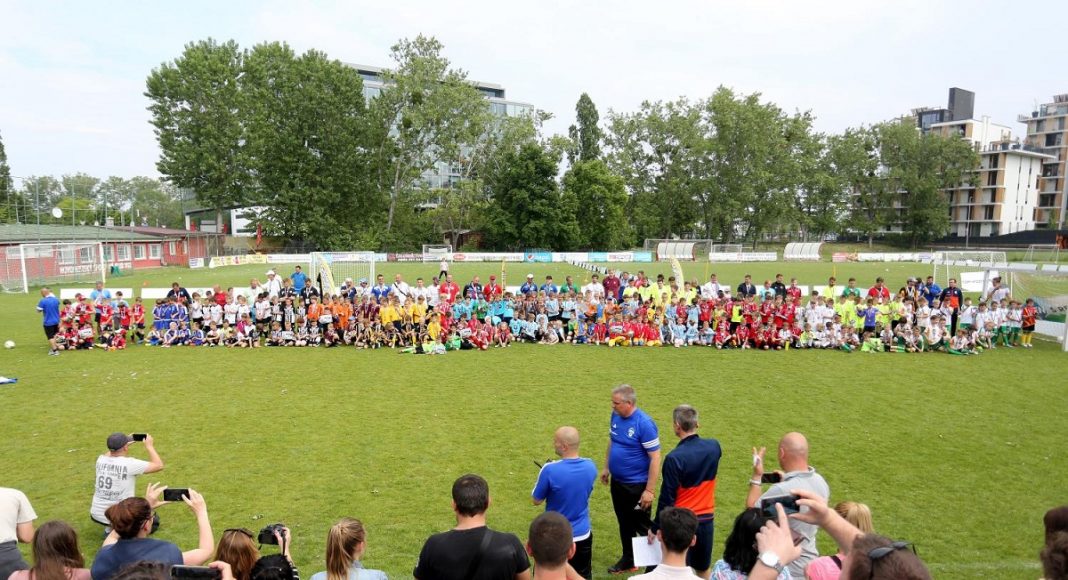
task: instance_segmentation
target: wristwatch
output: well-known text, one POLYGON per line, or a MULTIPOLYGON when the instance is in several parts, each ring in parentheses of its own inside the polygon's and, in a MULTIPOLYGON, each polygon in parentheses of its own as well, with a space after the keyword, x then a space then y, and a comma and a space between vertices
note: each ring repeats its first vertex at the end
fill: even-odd
POLYGON ((771 551, 767 551, 760 554, 758 560, 764 565, 775 570, 777 573, 781 573, 784 567, 780 562, 780 560, 777 554, 771 551))

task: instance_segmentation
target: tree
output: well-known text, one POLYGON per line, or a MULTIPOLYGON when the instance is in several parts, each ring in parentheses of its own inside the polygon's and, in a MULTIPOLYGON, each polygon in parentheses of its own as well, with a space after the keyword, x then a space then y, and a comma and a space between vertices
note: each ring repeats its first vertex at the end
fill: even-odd
POLYGON ((830 152, 831 162, 840 181, 847 189, 850 197, 848 228, 868 239, 869 246, 872 245, 875 233, 884 229, 893 220, 892 193, 887 182, 879 178, 879 161, 877 132, 875 128, 849 128, 842 134, 832 139, 830 152))
POLYGON ((581 248, 596 249, 621 249, 631 247, 634 240, 626 215, 627 195, 623 179, 610 171, 605 163, 599 158, 587 161, 581 161, 571 167, 564 177, 563 182, 564 193, 572 199, 576 207, 575 214, 580 234, 576 244, 581 248))
POLYGON ((380 186, 389 193, 386 235, 392 234, 398 204, 416 188, 423 173, 431 169, 440 161, 450 163, 461 159, 465 145, 476 143, 490 128, 489 104, 468 81, 464 71, 451 68, 448 60, 441 56, 442 44, 434 38, 420 35, 413 40, 404 39, 392 47, 392 57, 397 67, 382 74, 389 87, 371 101, 370 112, 374 128, 375 147, 374 156, 380 186))
POLYGON ((0 136, 0 221, 5 222, 9 221, 9 214, 13 219, 17 207, 15 197, 15 193, 2 136, 0 136))
POLYGON ((238 80, 242 70, 242 53, 233 40, 221 44, 212 39, 198 42, 187 44, 180 57, 153 70, 147 79, 145 96, 151 100, 149 109, 161 151, 157 168, 174 186, 193 188, 199 202, 216 211, 218 223, 222 223, 221 214, 223 209, 245 205, 244 187, 249 178, 243 150, 242 103, 238 80))
POLYGON ((368 181, 367 119, 362 80, 356 70, 315 51, 297 57, 287 44, 271 43, 256 46, 243 56, 243 72, 239 83, 244 104, 245 156, 249 171, 249 198, 265 209, 255 216, 268 234, 293 239, 306 239, 321 247, 344 247, 352 244, 351 232, 374 218, 382 208, 368 181))
POLYGON ((432 211, 431 215, 435 225, 439 231, 448 233, 450 237, 450 243, 454 249, 459 249, 459 238, 461 231, 469 229, 475 229, 488 205, 488 201, 485 191, 485 185, 481 179, 470 179, 459 182, 455 187, 433 190, 439 201, 437 205, 432 211))
POLYGON ((544 144, 528 142, 505 154, 501 170, 495 173, 488 185, 493 194, 492 200, 487 212, 487 237, 490 244, 497 247, 513 249, 536 248, 567 249, 573 247, 579 236, 573 199, 560 193, 556 180, 559 160, 544 144))
POLYGON ((569 127, 569 137, 571 141, 571 146, 568 151, 568 160, 571 165, 584 161, 591 161, 601 157, 601 142, 604 134, 598 125, 599 115, 595 105, 587 93, 582 93, 576 105, 576 113, 577 125, 573 124, 569 127))

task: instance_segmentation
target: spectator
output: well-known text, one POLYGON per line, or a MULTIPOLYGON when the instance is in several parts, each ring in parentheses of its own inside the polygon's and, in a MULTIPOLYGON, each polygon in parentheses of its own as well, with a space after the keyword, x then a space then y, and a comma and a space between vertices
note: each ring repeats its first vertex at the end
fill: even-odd
POLYGON ((84 567, 85 561, 79 549, 77 535, 74 529, 65 522, 56 520, 44 523, 34 534, 32 551, 34 563, 32 569, 13 572, 7 580, 91 580, 90 571, 84 567))
MULTIPOLYGON (((170 566, 160 562, 146 561, 138 561, 125 566, 112 576, 112 580, 170 580, 170 566)), ((228 579, 224 576, 223 580, 233 580, 232 577, 228 579)))
MULTIPOLYGON (((840 576, 845 555, 839 551, 836 555, 820 557, 812 561, 805 569, 805 577, 810 580, 837 580, 840 576)), ((863 533, 867 534, 873 532, 873 527, 871 513, 869 507, 865 504, 849 501, 840 502, 834 507, 834 511, 863 533)))
POLYGON ((631 537, 647 535, 651 525, 649 512, 654 498, 654 491, 660 472, 660 445, 657 427, 654 421, 636 406, 636 391, 629 385, 621 385, 612 390, 613 412, 610 419, 610 438, 606 455, 606 463, 601 475, 602 484, 610 484, 612 501, 619 528, 622 555, 609 569, 609 573, 616 574, 634 570, 631 537))
MULTIPOLYGON (((164 468, 164 464, 154 447, 154 438, 150 435, 146 435, 144 442, 145 449, 149 457, 149 461, 129 457, 129 449, 133 441, 132 436, 122 433, 112 433, 107 440, 108 453, 99 456, 96 463, 95 492, 91 503, 90 516, 96 522, 107 527, 110 523, 106 515, 106 510, 122 500, 133 497, 135 493, 135 479, 137 475, 159 472, 164 468)), ((158 528, 159 520, 157 515, 153 515, 153 532, 158 528)))
POLYGON ((535 518, 530 525, 527 546, 527 551, 535 563, 533 580, 560 580, 568 578, 568 562, 574 558, 576 547, 571 539, 574 533, 568 519, 556 512, 546 511, 535 518))
MULTIPOLYGON (((759 557, 756 539, 757 535, 770 518, 765 517, 760 508, 753 507, 745 510, 736 517, 733 528, 726 541, 722 559, 716 562, 712 570, 712 577, 716 580, 743 580, 748 578, 749 573, 757 564, 759 557)), ((778 580, 791 580, 793 577, 788 569, 782 568, 776 568, 778 580)))
MULTIPOLYGON (((778 461, 783 471, 777 473, 781 478, 780 482, 772 485, 765 493, 761 494, 761 478, 765 472, 764 463, 765 448, 753 449, 754 456, 753 477, 750 481, 750 488, 746 503, 747 507, 759 507, 760 500, 767 497, 787 495, 794 489, 800 488, 812 491, 825 501, 830 495, 829 487, 823 477, 808 464, 809 448, 806 438, 800 433, 792 432, 783 436, 778 445, 778 461)), ((789 565, 792 576, 799 578, 803 577, 805 566, 819 555, 816 547, 815 536, 818 527, 799 519, 790 519, 790 527, 804 539, 800 545, 803 554, 789 565)))
POLYGON ((491 530, 487 525, 485 513, 490 504, 489 484, 479 475, 468 474, 456 479, 452 491, 452 504, 458 526, 452 530, 432 535, 423 545, 413 576, 421 580, 509 579, 526 580, 530 578, 528 556, 516 535, 491 530))
POLYGON ((1040 553, 1040 557, 1044 576, 1044 580, 1068 580, 1068 532, 1061 531, 1053 534, 1052 538, 1048 539, 1044 547, 1040 553))
POLYGON ((386 580, 386 574, 378 570, 364 569, 361 560, 366 548, 366 531, 363 525, 359 520, 351 518, 344 518, 330 529, 327 539, 326 552, 326 571, 315 573, 310 580, 386 580))
POLYGON ((41 288, 40 293, 42 297, 36 308, 38 312, 41 312, 44 331, 50 346, 49 355, 58 357, 59 351, 55 338, 59 330, 60 320, 60 304, 59 300, 52 292, 48 286, 41 288))
POLYGON ((105 516, 112 524, 113 530, 93 563, 91 570, 93 580, 108 580, 127 564, 144 560, 173 565, 201 565, 209 559, 213 551, 214 540, 205 501, 201 495, 192 489, 182 499, 197 518, 199 541, 196 549, 183 552, 175 545, 169 542, 148 538, 153 524, 153 510, 164 503, 159 498, 165 488, 150 485, 145 498, 133 497, 125 499, 108 508, 105 516))
POLYGON ((698 522, 696 515, 688 509, 671 507, 660 514, 660 528, 656 534, 661 543, 662 560, 655 570, 645 574, 633 576, 631 580, 680 579, 700 580, 700 576, 695 575, 687 565, 687 551, 697 542, 696 533, 698 522))
POLYGON ((22 557, 17 546, 18 542, 29 543, 34 539, 34 526, 33 522, 37 516, 24 492, 10 488, 0 488, 0 578, 6 578, 16 571, 29 569, 29 565, 22 557))
POLYGON ((439 271, 438 278, 445 279, 449 274, 449 267, 450 265, 446 255, 443 255, 439 265, 439 271))
POLYGON ((691 510, 698 519, 695 545, 688 551, 686 563, 702 578, 709 578, 714 531, 715 495, 718 467, 721 456, 721 445, 715 438, 701 439, 697 433, 699 426, 697 410, 689 405, 678 405, 673 412, 673 431, 680 440, 677 446, 665 457, 662 469, 663 481, 658 502, 656 516, 649 531, 650 539, 659 527, 660 515, 668 508, 679 507, 691 510))
POLYGON ((253 541, 255 537, 252 531, 244 528, 224 530, 217 545, 213 559, 229 564, 234 580, 250 580, 251 570, 260 556, 259 550, 253 541))
POLYGON ((579 431, 573 427, 565 426, 555 431, 553 443, 555 453, 560 457, 560 461, 548 462, 542 467, 531 496, 535 506, 547 501, 546 511, 557 512, 565 516, 573 533, 574 550, 567 563, 579 574, 585 578, 592 578, 592 529, 589 511, 589 501, 598 473, 593 460, 579 456, 579 431))
POLYGON ((1047 543, 1051 541, 1057 532, 1068 532, 1068 505, 1064 505, 1049 510, 1045 513, 1044 517, 1045 539, 1047 543))
POLYGON ((299 580, 299 571, 288 556, 284 554, 273 554, 259 559, 253 567, 251 575, 252 580, 299 580))

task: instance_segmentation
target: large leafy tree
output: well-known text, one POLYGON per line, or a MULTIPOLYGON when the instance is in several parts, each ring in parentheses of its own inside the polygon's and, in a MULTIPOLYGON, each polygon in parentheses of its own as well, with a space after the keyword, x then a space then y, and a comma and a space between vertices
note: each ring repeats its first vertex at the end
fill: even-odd
POLYGON ((556 181, 559 159, 545 144, 532 141, 520 145, 516 150, 505 153, 501 169, 493 174, 488 185, 493 194, 492 201, 487 211, 487 241, 496 247, 513 249, 532 248, 568 249, 573 247, 579 236, 573 199, 562 194, 556 181))
POLYGON ((385 230, 387 237, 392 233, 398 207, 419 188, 421 175, 440 162, 464 165, 465 148, 478 143, 490 127, 491 116, 488 102, 468 80, 464 71, 452 68, 448 60, 441 55, 443 45, 434 38, 421 35, 412 40, 405 39, 393 46, 391 56, 397 66, 382 75, 389 86, 370 103, 375 169, 379 185, 389 196, 385 230))
POLYGON ((244 56, 240 86, 244 104, 245 157, 250 171, 250 198, 265 209, 257 217, 267 233, 287 238, 308 240, 321 247, 341 247, 353 243, 351 232, 374 217, 382 208, 368 181, 367 130, 362 80, 356 70, 313 50, 298 57, 286 44, 270 43, 256 46, 244 56))
POLYGON ((2 137, 0 137, 0 221, 13 221, 18 205, 16 201, 16 193, 13 186, 13 182, 2 137))
POLYGON ((569 128, 569 136, 571 143, 568 152, 568 160, 571 165, 584 161, 592 161, 601 157, 601 145, 603 138, 603 133, 599 125, 599 116, 596 106, 587 93, 582 93, 576 105, 576 124, 572 124, 569 128))
POLYGON ((161 151, 157 168, 173 185, 194 189, 199 202, 216 211, 220 223, 222 209, 246 204, 245 187, 249 178, 248 166, 244 158, 244 136, 241 93, 238 80, 242 70, 243 54, 234 40, 219 43, 212 39, 186 44, 182 56, 153 70, 147 79, 145 96, 151 100, 149 109, 161 151))
POLYGON ((600 159, 581 161, 571 167, 564 177, 563 182, 564 193, 575 206, 575 214, 579 229, 578 247, 592 249, 607 249, 626 248, 632 246, 633 240, 626 214, 627 198, 626 189, 622 178, 611 173, 606 164, 600 159))

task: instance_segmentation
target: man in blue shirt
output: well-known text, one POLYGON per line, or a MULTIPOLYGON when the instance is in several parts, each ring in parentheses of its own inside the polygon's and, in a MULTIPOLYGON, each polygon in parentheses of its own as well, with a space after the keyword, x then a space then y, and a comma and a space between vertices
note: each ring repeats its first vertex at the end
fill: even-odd
POLYGON ((293 283, 293 287, 298 295, 300 294, 307 282, 307 276, 304 274, 300 265, 296 265, 295 270, 290 277, 293 283))
POLYGON ((554 294, 558 292, 558 287, 554 283, 552 275, 547 275, 544 283, 539 289, 547 295, 554 294))
POLYGON ((589 513, 589 501, 597 475, 597 469, 593 461, 579 456, 579 432, 575 427, 566 426, 558 428, 554 435, 554 449, 560 460, 546 463, 542 468, 532 493, 532 501, 535 506, 547 501, 546 510, 560 513, 566 517, 571 527, 576 550, 568 562, 579 574, 588 579, 592 578, 592 532, 589 513))
POLYGON ((96 325, 97 332, 100 333, 101 313, 101 306, 106 302, 110 303, 112 296, 110 291, 104 288, 104 281, 96 281, 94 290, 91 291, 89 296, 94 305, 94 321, 96 325))
POLYGON ((60 320, 60 303, 58 299, 51 291, 49 287, 42 287, 41 292, 42 297, 37 306, 37 311, 42 312, 44 331, 50 345, 49 355, 54 356, 58 356, 59 352, 54 338, 58 331, 60 320))
POLYGON ((631 540, 634 536, 646 536, 651 525, 650 511, 654 497, 654 491, 660 472, 660 445, 657 427, 653 420, 636 406, 636 392, 630 385, 621 385, 612 390, 612 401, 613 411, 610 422, 610 439, 606 456, 606 464, 601 474, 602 483, 611 485, 611 497, 619 528, 622 556, 608 571, 612 574, 626 573, 635 570, 631 540))
POLYGON ((520 293, 524 295, 531 294, 536 294, 539 288, 537 284, 534 280, 533 274, 528 274, 526 278, 526 282, 520 287, 520 293))
POLYGON ((939 299, 943 289, 936 284, 933 276, 928 276, 925 283, 920 290, 922 296, 927 300, 928 304, 932 303, 934 299, 939 299))

